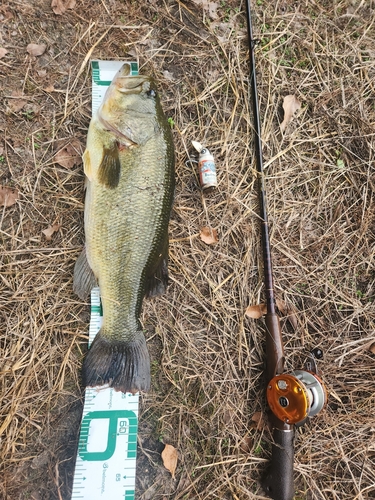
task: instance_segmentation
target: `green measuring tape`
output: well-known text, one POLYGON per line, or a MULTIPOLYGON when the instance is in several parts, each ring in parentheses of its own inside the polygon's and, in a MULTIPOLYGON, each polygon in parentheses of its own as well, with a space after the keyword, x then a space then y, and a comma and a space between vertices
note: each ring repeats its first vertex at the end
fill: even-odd
MULTIPOLYGON (((139 394, 134 394, 117 392, 108 387, 86 388, 85 399, 74 477, 71 500, 134 500, 135 494, 136 458, 139 394)), ((124 62, 120 61, 92 61, 92 107, 93 113, 97 110, 111 81, 124 62)), ((99 287, 92 289, 91 296, 91 314, 89 336, 90 345, 102 325, 102 313, 99 287)), ((138 63, 131 62, 132 74, 138 75, 138 63)))
MULTIPOLYGON (((122 393, 108 388, 87 388, 85 392, 85 398, 72 493, 72 500, 134 500, 135 490, 136 455, 138 420, 138 394, 122 393)), ((90 344, 102 325, 102 315, 99 288, 94 288, 91 293, 91 314, 89 338, 90 344)))

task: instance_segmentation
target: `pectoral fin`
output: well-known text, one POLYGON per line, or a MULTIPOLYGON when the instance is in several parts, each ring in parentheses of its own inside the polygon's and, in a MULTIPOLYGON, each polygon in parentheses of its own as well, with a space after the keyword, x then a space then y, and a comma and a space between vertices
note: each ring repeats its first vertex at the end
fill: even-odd
POLYGON ((120 163, 118 147, 115 141, 110 147, 104 147, 103 152, 102 160, 98 172, 98 181, 107 187, 112 189, 118 186, 120 178, 121 165, 120 163))
POLYGON ((91 181, 92 179, 93 174, 92 172, 92 168, 89 151, 86 149, 83 155, 84 172, 87 178, 91 181))

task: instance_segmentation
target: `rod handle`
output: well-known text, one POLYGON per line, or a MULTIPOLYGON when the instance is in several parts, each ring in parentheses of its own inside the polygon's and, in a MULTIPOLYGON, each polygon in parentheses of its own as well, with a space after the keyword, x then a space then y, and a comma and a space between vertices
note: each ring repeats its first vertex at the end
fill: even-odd
POLYGON ((263 481, 263 486, 270 497, 274 500, 292 500, 294 496, 294 481, 293 476, 294 454, 294 430, 282 430, 275 428, 273 432, 273 436, 274 442, 272 446, 272 455, 270 464, 263 481))
POLYGON ((284 350, 281 331, 280 323, 278 315, 275 313, 267 313, 265 317, 266 335, 266 351, 267 377, 270 381, 275 375, 283 372, 284 364, 284 350))

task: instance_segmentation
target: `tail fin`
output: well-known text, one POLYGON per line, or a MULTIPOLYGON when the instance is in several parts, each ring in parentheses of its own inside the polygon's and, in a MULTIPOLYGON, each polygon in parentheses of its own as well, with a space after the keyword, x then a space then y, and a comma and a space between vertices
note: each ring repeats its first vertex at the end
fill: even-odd
POLYGON ((116 340, 112 341, 101 335, 101 331, 99 331, 94 340, 84 361, 83 370, 83 381, 85 386, 95 386, 107 384, 111 387, 118 391, 135 393, 139 391, 149 391, 150 387, 150 360, 144 335, 140 331, 140 335, 136 340, 128 342, 116 340))

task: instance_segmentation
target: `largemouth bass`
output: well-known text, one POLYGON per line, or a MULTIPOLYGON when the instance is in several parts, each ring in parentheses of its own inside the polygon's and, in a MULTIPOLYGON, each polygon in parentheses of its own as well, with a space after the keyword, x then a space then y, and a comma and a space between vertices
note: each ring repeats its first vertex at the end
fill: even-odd
POLYGON ((130 76, 130 65, 125 63, 114 78, 97 113, 93 116, 88 130, 87 145, 83 158, 87 181, 84 218, 86 245, 75 266, 74 279, 74 289, 81 298, 86 298, 97 279, 100 287, 103 311, 103 324, 85 358, 83 368, 83 380, 86 387, 107 384, 122 392, 148 391, 150 386, 150 361, 145 339, 139 319, 144 296, 156 296, 165 290, 168 278, 167 264, 168 254, 168 225, 174 193, 174 150, 170 126, 162 110, 155 83, 152 78, 144 76, 130 76))

